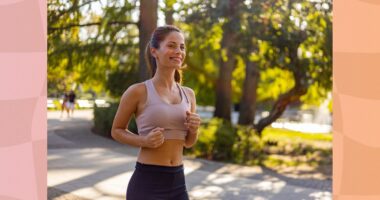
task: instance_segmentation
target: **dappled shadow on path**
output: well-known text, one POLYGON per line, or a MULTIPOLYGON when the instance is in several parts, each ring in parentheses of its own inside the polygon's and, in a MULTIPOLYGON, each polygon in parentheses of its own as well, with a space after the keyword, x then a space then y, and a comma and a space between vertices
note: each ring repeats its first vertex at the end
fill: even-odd
MULTIPOLYGON (((90 132, 91 121, 84 119, 61 121, 57 118, 49 121, 49 135, 48 162, 48 186, 74 195, 78 197, 83 197, 94 200, 104 198, 119 200, 124 199, 127 186, 134 169, 138 149, 122 145, 112 140, 95 135, 90 132)), ((249 167, 205 160, 188 158, 184 160, 187 187, 192 200, 204 199, 226 199, 230 200, 261 199, 320 199, 324 197, 331 197, 331 181, 326 183, 320 180, 291 178, 262 167, 249 167)), ((67 194, 54 192, 50 189, 50 196, 57 199, 67 194)))

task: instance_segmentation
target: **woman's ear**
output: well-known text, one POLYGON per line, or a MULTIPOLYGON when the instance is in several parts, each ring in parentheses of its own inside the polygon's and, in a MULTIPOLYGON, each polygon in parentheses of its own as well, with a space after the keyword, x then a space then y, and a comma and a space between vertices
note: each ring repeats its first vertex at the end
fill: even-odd
POLYGON ((157 49, 155 48, 150 48, 150 50, 152 57, 154 57, 155 59, 159 58, 157 56, 157 49))

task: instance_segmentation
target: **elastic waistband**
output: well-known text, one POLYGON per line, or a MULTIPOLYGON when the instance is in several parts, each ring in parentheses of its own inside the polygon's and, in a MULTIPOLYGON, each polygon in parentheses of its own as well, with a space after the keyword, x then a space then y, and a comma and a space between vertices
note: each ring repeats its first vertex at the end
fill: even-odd
POLYGON ((173 173, 177 173, 183 171, 184 169, 183 165, 175 166, 163 166, 159 165, 145 164, 138 162, 136 162, 136 167, 135 165, 136 170, 143 171, 156 172, 173 173))

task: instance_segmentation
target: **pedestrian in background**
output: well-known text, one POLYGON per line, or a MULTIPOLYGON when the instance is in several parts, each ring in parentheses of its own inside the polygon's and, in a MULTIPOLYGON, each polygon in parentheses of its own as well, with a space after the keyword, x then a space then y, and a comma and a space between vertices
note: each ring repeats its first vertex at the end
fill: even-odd
POLYGON ((63 117, 63 116, 64 111, 68 112, 67 113, 68 118, 70 114, 69 115, 69 110, 67 106, 67 103, 69 99, 69 96, 67 92, 64 92, 61 98, 62 98, 61 109, 61 116, 59 117, 63 117))
POLYGON ((76 95, 73 90, 70 90, 69 94, 68 95, 67 108, 70 114, 71 111, 71 116, 73 116, 74 111, 75 107, 75 103, 76 95))

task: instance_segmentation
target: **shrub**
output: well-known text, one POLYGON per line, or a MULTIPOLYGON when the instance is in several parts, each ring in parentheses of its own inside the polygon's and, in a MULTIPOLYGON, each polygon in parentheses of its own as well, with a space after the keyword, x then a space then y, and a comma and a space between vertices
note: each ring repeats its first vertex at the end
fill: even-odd
POLYGON ((217 118, 212 118, 212 119, 200 127, 200 133, 197 142, 192 149, 186 151, 186 153, 189 153, 197 157, 200 157, 212 160, 218 160, 234 162, 241 163, 245 163, 252 158, 258 158, 262 150, 263 145, 260 139, 252 128, 241 126, 234 127, 231 123, 217 118))
POLYGON ((264 158, 263 151, 263 149, 265 145, 263 140, 258 136, 253 128, 248 126, 237 126, 237 137, 234 144, 233 149, 234 160, 236 163, 247 164, 261 164, 261 162, 264 158))
MULTIPOLYGON (((112 138, 111 133, 112 124, 116 113, 118 108, 118 103, 111 103, 109 107, 94 107, 94 123, 93 132, 100 135, 110 138, 112 138)), ((137 133, 137 126, 135 122, 135 119, 132 117, 129 124, 128 128, 131 132, 136 133, 137 133)))
MULTIPOLYGON (((205 158, 211 160, 216 160, 251 165, 263 165, 270 166, 283 164, 286 165, 298 165, 304 163, 311 165, 314 163, 323 164, 321 159, 331 157, 331 148, 325 149, 317 145, 320 141, 329 142, 320 137, 311 136, 290 131, 281 130, 282 133, 279 133, 280 130, 273 129, 274 134, 266 132, 261 139, 251 126, 234 126, 227 122, 217 118, 213 118, 201 125, 199 132, 198 140, 194 146, 190 149, 186 149, 185 153, 196 157, 205 158), (304 137, 299 137, 304 135, 304 137)), ((325 163, 329 162, 328 158, 325 163)))
POLYGON ((199 134, 197 143, 195 145, 192 149, 188 150, 187 151, 195 156, 210 159, 214 158, 213 157, 213 150, 214 146, 219 123, 220 123, 218 119, 211 119, 206 125, 202 125, 199 130, 199 134))
POLYGON ((233 152, 233 146, 235 142, 236 136, 236 130, 230 122, 219 119, 218 120, 218 128, 215 137, 215 142, 213 148, 213 159, 216 160, 233 161, 234 157, 233 152))

